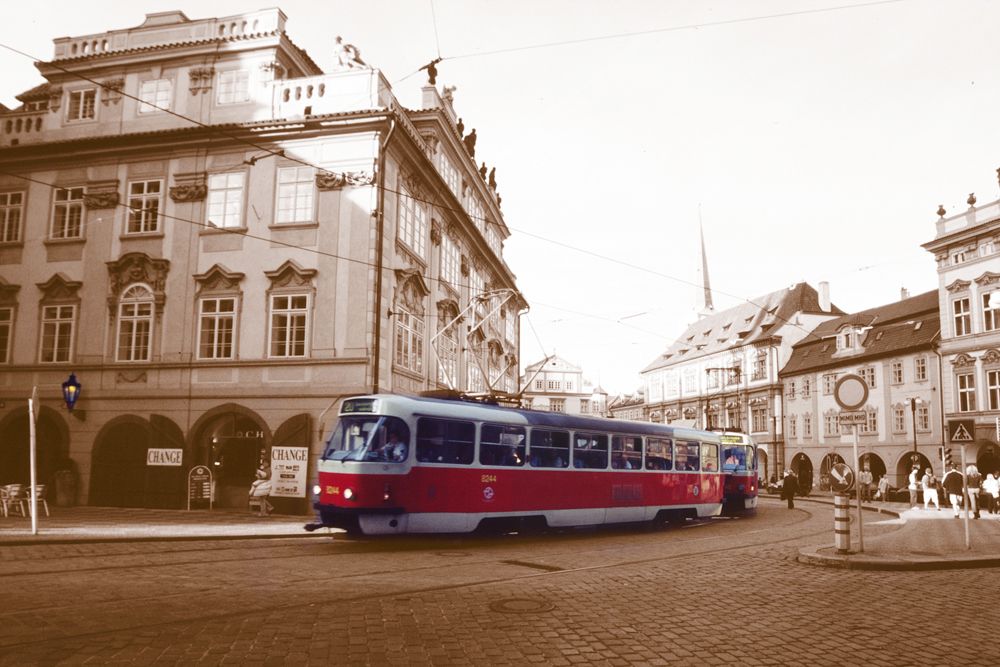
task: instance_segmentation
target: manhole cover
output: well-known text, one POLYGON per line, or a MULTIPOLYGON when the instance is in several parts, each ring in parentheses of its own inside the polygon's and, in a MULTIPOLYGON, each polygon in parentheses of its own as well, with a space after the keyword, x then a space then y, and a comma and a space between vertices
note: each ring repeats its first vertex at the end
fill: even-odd
POLYGON ((552 611, 556 606, 549 601, 524 598, 513 598, 491 602, 489 608, 493 611, 504 613, 516 613, 516 614, 545 612, 552 611))

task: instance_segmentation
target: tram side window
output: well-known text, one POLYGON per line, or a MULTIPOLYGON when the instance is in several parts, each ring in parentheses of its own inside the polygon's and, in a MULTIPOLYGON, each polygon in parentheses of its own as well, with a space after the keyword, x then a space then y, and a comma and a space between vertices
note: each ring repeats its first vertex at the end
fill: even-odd
POLYGON ((675 450, 676 471, 698 471, 700 467, 699 454, 700 456, 700 443, 696 442, 677 442, 675 450))
POLYGON ((530 442, 529 459, 532 467, 565 468, 569 465, 569 433, 565 431, 560 431, 537 429, 531 430, 530 442))
POLYGON ((573 466, 577 468, 598 469, 606 469, 608 465, 608 440, 607 435, 582 433, 576 432, 574 436, 573 466))
POLYGON ((716 444, 702 443, 701 448, 701 457, 702 469, 707 472, 718 472, 719 468, 719 446, 716 444))
POLYGON ((751 445, 746 445, 746 453, 747 469, 753 471, 757 470, 758 464, 755 448, 751 445))
POLYGON ((443 464, 471 464, 474 458, 475 426, 473 422, 428 418, 419 418, 417 426, 417 435, 416 444, 418 461, 443 464))
POLYGON ((672 466, 672 443, 670 439, 656 438, 647 438, 646 443, 646 470, 670 470, 672 466))
POLYGON ((525 428, 518 426, 491 424, 482 424, 480 435, 480 463, 484 465, 511 466, 522 466, 525 460, 526 440, 525 428))
POLYGON ((746 470, 747 468, 746 462, 747 462, 745 446, 741 445, 733 445, 724 447, 724 455, 723 470, 727 471, 746 470))
POLYGON ((641 437, 635 436, 628 436, 614 435, 612 438, 612 453, 611 464, 613 469, 630 470, 639 470, 641 467, 642 453, 642 441, 641 437))

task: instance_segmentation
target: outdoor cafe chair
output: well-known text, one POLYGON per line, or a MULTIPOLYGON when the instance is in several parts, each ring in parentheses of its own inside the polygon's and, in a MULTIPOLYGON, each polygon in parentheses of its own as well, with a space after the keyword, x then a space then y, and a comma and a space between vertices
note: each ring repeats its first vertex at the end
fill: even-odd
MULTIPOLYGON (((36 484, 35 489, 36 507, 40 505, 44 508, 45 514, 46 517, 50 516, 46 498, 46 492, 47 486, 44 484, 36 484)), ((30 501, 30 487, 25 487, 23 494, 25 497, 25 503, 27 503, 29 510, 31 506, 30 501)))
POLYGON ((27 516, 27 514, 24 503, 27 498, 26 492, 22 484, 9 484, 0 488, 0 499, 5 517, 10 515, 15 508, 21 516, 27 516))

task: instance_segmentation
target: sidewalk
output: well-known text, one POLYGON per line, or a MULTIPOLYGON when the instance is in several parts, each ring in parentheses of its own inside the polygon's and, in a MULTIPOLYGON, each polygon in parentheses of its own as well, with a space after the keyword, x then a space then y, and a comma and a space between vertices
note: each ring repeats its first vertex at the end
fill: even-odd
POLYGON ((45 517, 44 510, 38 519, 38 535, 32 534, 30 517, 0 515, 0 547, 43 543, 65 543, 131 541, 268 538, 326 536, 328 531, 305 532, 303 526, 314 519, 309 515, 277 515, 261 516, 254 512, 231 509, 203 510, 168 510, 80 506, 74 507, 50 507, 51 516, 45 517))
POLYGON ((885 570, 926 570, 995 567, 1000 567, 1000 516, 983 512, 978 520, 969 515, 969 548, 966 547, 964 511, 956 520, 951 506, 926 510, 921 507, 915 510, 905 503, 877 502, 863 503, 866 526, 881 523, 898 526, 896 530, 874 537, 865 536, 863 553, 858 552, 857 507, 853 499, 850 514, 852 527, 851 552, 841 555, 833 545, 833 497, 821 496, 794 499, 797 506, 800 502, 830 506, 830 544, 802 548, 799 552, 799 562, 850 569, 885 570), (878 513, 884 516, 880 521, 878 513))

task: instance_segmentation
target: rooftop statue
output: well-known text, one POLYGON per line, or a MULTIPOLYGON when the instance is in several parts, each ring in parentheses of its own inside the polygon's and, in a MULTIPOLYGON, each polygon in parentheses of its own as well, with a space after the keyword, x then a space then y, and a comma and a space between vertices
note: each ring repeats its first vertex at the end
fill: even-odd
POLYGON ((428 74, 428 81, 429 85, 436 85, 436 81, 437 73, 436 64, 442 61, 441 57, 433 60, 426 65, 420 68, 420 70, 426 70, 428 74))
POLYGON ((335 54, 337 58, 337 65, 338 69, 370 68, 360 57, 360 50, 354 45, 344 43, 341 36, 337 36, 335 40, 335 54))

